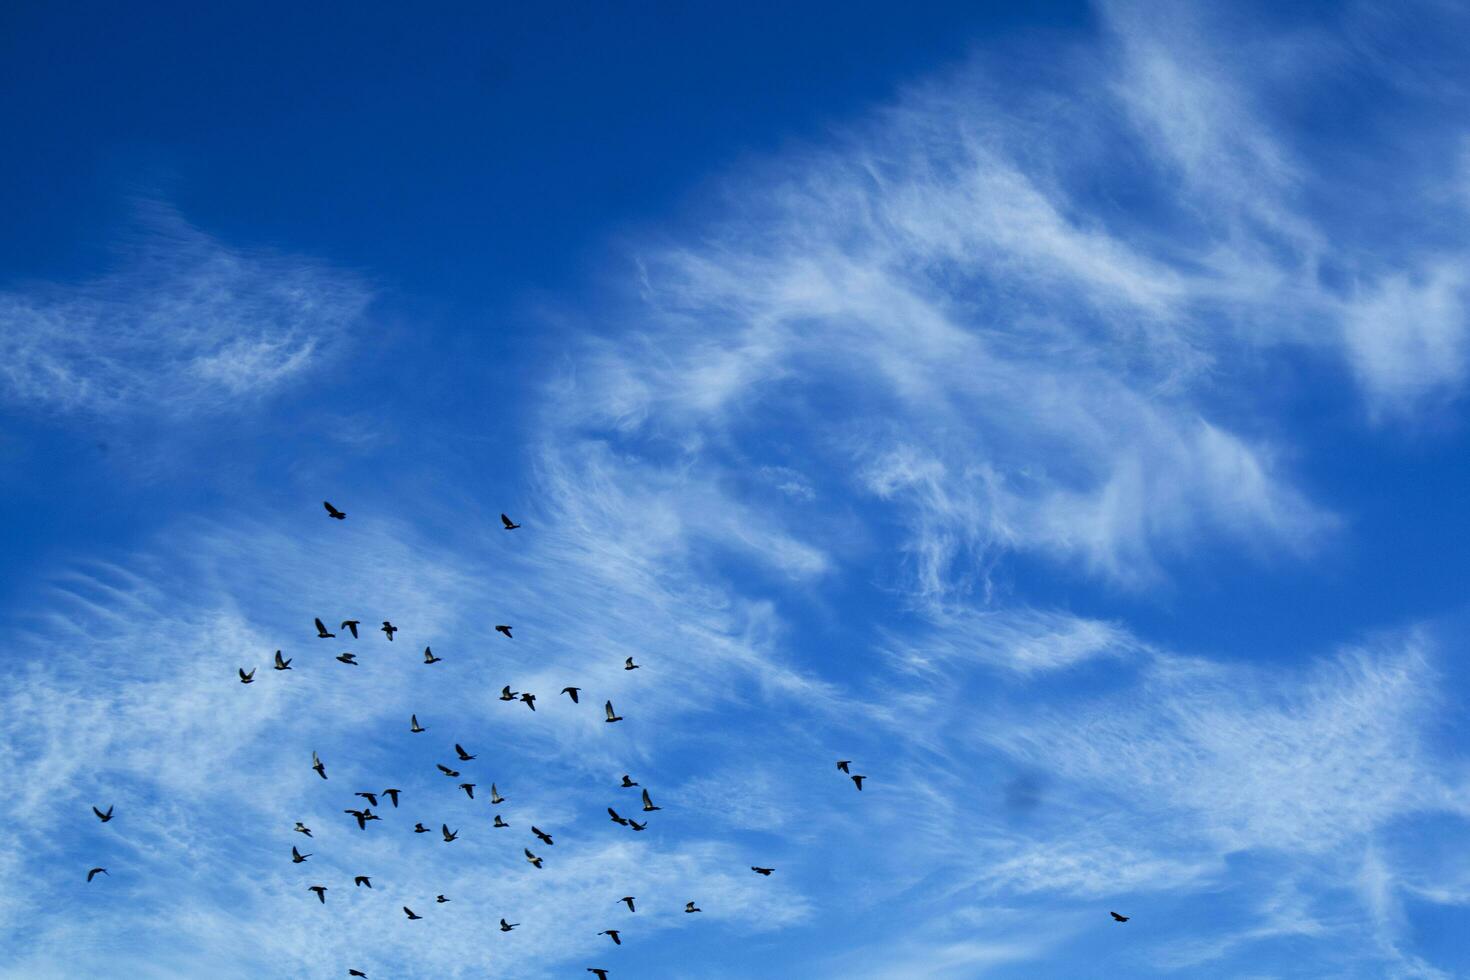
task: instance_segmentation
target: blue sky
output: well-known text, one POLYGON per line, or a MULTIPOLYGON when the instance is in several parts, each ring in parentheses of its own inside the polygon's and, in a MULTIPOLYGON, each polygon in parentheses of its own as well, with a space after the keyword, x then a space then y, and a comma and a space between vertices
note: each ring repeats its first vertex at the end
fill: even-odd
POLYGON ((0 595, 7 636, 0 701, 0 977, 176 976, 571 977, 601 965, 615 978, 1453 977, 1470 974, 1465 630, 1470 141, 1465 14, 1447 5, 1102 5, 777 5, 435 10, 9 5, 0 15, 0 214, 0 595), (397 623, 398 639, 316 640, 312 617, 397 623), (664 807, 641 835, 610 823, 605 806, 636 812, 626 771, 664 807), (341 810, 391 784, 403 802, 363 832, 341 810), (458 741, 475 753, 473 802, 435 771, 458 741), (522 860, 532 823, 557 837, 540 872, 522 860), (539 694, 537 713, 497 700, 503 684, 539 694), (454 845, 409 832, 413 821, 461 829, 454 845), (869 777, 861 795, 832 766, 840 757, 869 777))

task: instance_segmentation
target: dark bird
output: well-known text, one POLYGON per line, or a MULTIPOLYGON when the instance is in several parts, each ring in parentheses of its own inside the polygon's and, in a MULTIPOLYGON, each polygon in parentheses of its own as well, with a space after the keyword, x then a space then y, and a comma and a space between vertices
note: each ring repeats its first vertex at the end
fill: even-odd
POLYGON ((496 814, 494 820, 493 827, 500 828, 505 828, 511 826, 504 821, 500 814, 496 814))
POLYGON ((451 842, 457 839, 458 833, 457 831, 453 832, 449 831, 446 824, 441 825, 441 832, 443 836, 444 842, 451 842))
POLYGON ((632 657, 630 655, 625 661, 624 669, 629 671, 637 669, 640 669, 640 665, 635 664, 632 657))
POLYGON ((538 837, 542 842, 549 846, 554 846, 553 838, 533 825, 531 829, 534 835, 538 837))
POLYGON ((415 824, 414 833, 428 833, 432 831, 428 828, 424 827, 421 822, 415 824))
POLYGON ((636 912, 635 903, 635 896, 626 896, 618 900, 626 904, 630 912, 636 912))
POLYGON ((348 629, 354 639, 359 638, 358 627, 361 621, 353 620, 345 620, 340 624, 339 629, 348 629))
POLYGON ((366 980, 367 974, 359 970, 353 969, 349 969, 349 976, 364 978, 366 980))
POLYGON ((648 790, 646 788, 642 790, 642 798, 643 804, 642 808, 644 812, 653 812, 663 809, 654 805, 651 800, 648 790))
POLYGON ((577 687, 565 687, 560 693, 568 695, 573 703, 579 703, 579 693, 581 689, 577 687))
POLYGON ((113 813, 114 807, 110 804, 106 812, 100 810, 95 806, 92 807, 93 812, 102 823, 109 822, 113 817, 113 813))
POLYGON ((837 769, 844 773, 850 774, 850 770, 849 768, 851 760, 839 760, 836 764, 837 769))
POLYGON ((436 764, 437 767, 442 773, 451 778, 456 778, 460 776, 459 772, 451 769, 441 764, 436 764))
POLYGON ((855 774, 850 777, 858 790, 862 791, 862 784, 866 777, 860 774, 855 774))
POLYGON ((375 793, 359 791, 354 794, 366 799, 371 806, 378 806, 377 795, 375 793))
POLYGON ((608 980, 608 970, 601 968, 587 968, 587 972, 591 972, 597 976, 599 980, 608 980))
POLYGON ((96 875, 101 874, 110 876, 106 868, 97 867, 89 870, 87 874, 87 882, 91 882, 96 875))
POLYGON ((319 638, 333 638, 336 634, 329 632, 320 618, 315 618, 314 622, 317 629, 319 638))
POLYGON ((466 792, 468 797, 472 800, 474 797, 473 791, 476 784, 470 783, 462 783, 458 786, 466 792))
POLYGON ((325 904, 325 891, 328 890, 326 886, 314 885, 316 886, 309 886, 308 890, 315 893, 322 904, 325 904))
POLYGON ((520 698, 531 710, 535 711, 535 704, 536 696, 532 693, 526 692, 521 694, 520 698))
POLYGON ((773 873, 774 869, 772 868, 764 868, 755 866, 751 866, 751 870, 760 875, 769 877, 773 873))
POLYGON ((345 519, 347 513, 337 510, 329 501, 323 501, 323 506, 331 518, 341 520, 345 519))
POLYGON ((309 853, 304 855, 299 852, 297 848, 293 846, 292 849, 292 861, 297 864, 306 862, 304 861, 312 855, 309 853))
POLYGON ((423 917, 416 914, 407 906, 402 906, 403 910, 409 920, 417 920, 423 918, 423 917))
POLYGON ((504 635, 508 638, 513 638, 512 633, 512 626, 508 625, 496 625, 494 628, 496 632, 502 633, 504 635))
POLYGON ((390 800, 394 808, 398 808, 398 798, 400 790, 396 788, 390 788, 381 791, 381 794, 387 796, 390 800))
POLYGON ((239 668, 238 671, 239 677, 242 684, 249 684, 253 682, 255 671, 254 669, 247 673, 243 668, 239 668))
POLYGON ((613 822, 617 823, 624 826, 628 826, 628 820, 619 815, 613 808, 608 807, 607 810, 613 822))
POLYGON ((527 861, 539 870, 542 867, 543 859, 534 855, 529 849, 523 848, 527 861))
POLYGON ((291 659, 283 659, 281 650, 277 650, 275 653, 274 669, 279 671, 284 670, 290 670, 291 659))
POLYGON ((629 826, 636 832, 640 832, 646 829, 647 825, 647 822, 640 824, 637 821, 630 818, 628 821, 629 826))
POLYGON ((454 747, 459 759, 462 761, 469 761, 475 759, 476 755, 468 753, 459 743, 455 743, 454 747))
POLYGON ((521 525, 514 523, 505 513, 500 514, 504 529, 508 530, 519 529, 521 525))
POLYGON ((632 780, 628 774, 623 774, 622 779, 621 788, 631 788, 638 787, 640 784, 632 780))
POLYGON ((399 629, 392 625, 390 621, 383 621, 381 628, 380 626, 381 631, 385 633, 389 641, 393 640, 395 632, 399 629))
POLYGON ((306 835, 304 836, 312 837, 312 831, 299 821, 295 823, 294 831, 306 835))
POLYGON ((605 930, 597 934, 599 935, 606 935, 612 939, 616 945, 621 945, 620 930, 605 930))
POLYGON ((345 652, 334 658, 343 663, 350 665, 358 665, 358 663, 355 659, 355 654, 349 652, 345 652))
POLYGON ((508 932, 519 925, 519 923, 512 924, 507 922, 504 918, 499 919, 500 931, 504 932, 508 932))
POLYGON ((691 901, 686 904, 684 911, 686 913, 692 913, 701 912, 702 910, 696 906, 695 902, 691 901))
POLYGON ((411 727, 410 729, 411 733, 421 733, 427 730, 420 725, 416 717, 416 714, 411 714, 411 727))
POLYGON ((367 887, 371 890, 372 886, 370 879, 370 876, 362 875, 354 876, 354 885, 357 887, 367 887))
POLYGON ((373 819, 370 809, 364 810, 348 809, 343 812, 354 816, 360 828, 365 830, 365 825, 368 819, 373 819))
POLYGON ((499 793, 495 783, 492 782, 492 792, 490 802, 495 806, 506 801, 499 793))
POLYGON ((444 895, 440 894, 436 896, 435 902, 439 904, 447 903, 451 901, 444 896, 444 895))
POLYGON ((426 646, 424 653, 424 664, 433 664, 439 662, 443 659, 433 655, 430 647, 426 646))
POLYGON ((606 721, 608 723, 617 722, 623 720, 621 716, 616 715, 610 700, 605 703, 606 721))
POLYGON ((516 701, 519 696, 518 692, 512 692, 507 684, 503 688, 499 699, 503 701, 516 701))
POLYGON ((328 778, 323 764, 314 750, 313 752, 313 765, 312 767, 318 774, 324 780, 328 778))
POLYGON ((1116 921, 1120 923, 1129 921, 1131 917, 1118 914, 1118 913, 1109 911, 1110 916, 1116 921))

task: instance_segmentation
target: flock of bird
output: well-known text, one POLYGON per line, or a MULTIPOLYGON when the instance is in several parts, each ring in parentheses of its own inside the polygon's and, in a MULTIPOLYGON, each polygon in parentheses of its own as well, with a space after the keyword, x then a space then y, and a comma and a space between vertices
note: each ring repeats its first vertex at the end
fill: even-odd
MULTIPOLYGON (((364 831, 369 822, 383 820, 373 809, 379 806, 379 797, 386 798, 396 811, 402 790, 390 787, 377 791, 356 791, 353 795, 365 801, 359 810, 355 805, 342 810, 364 831)), ((649 791, 624 773, 618 788, 641 790, 641 811, 646 814, 660 812, 649 791)), ((500 701, 525 703, 531 711, 536 711, 536 694, 514 691, 506 684, 500 693, 500 701)), ((641 823, 609 806, 606 810, 612 822, 639 832, 647 829, 649 817, 641 823)), ((851 773, 851 759, 836 762, 836 768, 850 778, 858 791, 862 791, 866 775, 851 773)), ((359 640, 361 620, 346 619, 336 628, 359 640)), ((529 829, 541 846, 554 847, 553 836, 533 824, 529 829)), ((313 620, 318 639, 332 639, 337 637, 318 616, 313 620)), ((534 869, 542 869, 545 859, 523 845, 524 858, 534 869)), ((478 757, 455 742, 456 765, 474 761, 478 757)), ((275 650, 273 670, 292 671, 292 660, 275 650)), ((329 779, 325 764, 314 750, 311 767, 322 780, 329 779)), ((255 682, 256 668, 239 667, 237 676, 244 686, 255 682)), ((609 699, 604 704, 605 724, 623 721, 609 699)), ((305 889, 326 905, 328 885, 312 884, 305 889)), ((460 832, 441 822, 442 843, 457 841, 460 832)), ((622 929, 599 931, 598 936, 607 936, 615 946, 623 946, 622 929)), ((291 863, 305 864, 314 854, 291 847, 291 863)), ((114 819, 113 805, 104 811, 93 805, 95 817, 105 825, 114 819)), ((582 687, 566 686, 559 693, 579 705, 582 687)), ((506 802, 494 781, 490 785, 489 803, 494 807, 506 802)), ((461 779, 462 773, 457 769, 438 762, 437 771, 451 779, 461 779)), ((322 503, 330 518, 345 521, 347 514, 326 501, 322 503)), ((355 875, 352 889, 373 888, 370 875, 355 875)), ((479 784, 467 780, 456 784, 471 801, 479 784)), ((399 629, 386 619, 379 629, 391 643, 399 629)), ((625 905, 629 913, 636 913, 636 897, 628 894, 614 901, 625 905)), ((417 735, 428 731, 412 713, 408 732, 417 735)), ((359 666, 354 654, 346 651, 334 658, 345 665, 359 666)), ((110 875, 106 867, 92 867, 85 877, 89 883, 99 875, 110 875)), ((401 908, 407 920, 418 921, 426 918, 406 905, 401 908)), ((500 521, 508 532, 522 527, 502 512, 500 521)), ((425 646, 423 664, 432 665, 443 661, 425 646)), ((292 829, 307 838, 314 837, 311 829, 298 820, 292 829)), ((769 878, 776 869, 752 864, 750 871, 769 878)), ((500 917, 498 930, 509 933, 520 925, 500 917)), ((610 971, 601 967, 585 968, 601 980, 607 980, 610 971)), ((513 638, 512 626, 504 623, 493 628, 504 637, 513 638)), ((500 813, 495 813, 492 828, 511 828, 500 813)), ((688 901, 683 910, 686 915, 702 912, 695 901, 688 901)), ((415 835, 434 832, 419 821, 413 827, 415 835)), ((623 664, 626 671, 641 669, 630 655, 623 664)), ((366 972, 350 967, 348 976, 367 978, 366 972)), ((1110 911, 1112 919, 1120 923, 1129 921, 1129 917, 1110 911)), ((436 905, 452 901, 440 893, 433 898, 436 905)))

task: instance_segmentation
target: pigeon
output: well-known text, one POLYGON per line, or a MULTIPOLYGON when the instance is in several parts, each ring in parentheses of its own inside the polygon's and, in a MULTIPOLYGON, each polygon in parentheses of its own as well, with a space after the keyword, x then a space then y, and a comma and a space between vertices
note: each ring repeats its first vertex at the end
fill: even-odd
POLYGON ((394 808, 398 808, 398 797, 401 790, 394 788, 382 790, 380 794, 388 796, 394 808))
POLYGON ((324 780, 328 778, 323 764, 314 750, 313 752, 313 765, 312 767, 318 774, 324 780))
POLYGON ((502 633, 504 635, 508 638, 513 638, 511 630, 512 630, 512 626, 508 625, 496 625, 494 628, 496 632, 502 633))
POLYGON ((621 788, 631 788, 638 787, 640 784, 632 780, 628 774, 623 774, 622 779, 621 788))
POLYGON ((424 918, 416 914, 407 906, 402 906, 403 910, 409 920, 416 920, 424 918))
POLYGON ((624 826, 628 826, 628 820, 619 815, 613 808, 608 807, 607 810, 613 822, 620 824, 624 826))
POLYGON ((500 931, 504 932, 508 932, 519 925, 519 923, 509 923, 503 918, 499 919, 500 931))
POLYGON ((542 842, 549 846, 554 846, 554 842, 551 836, 533 825, 531 829, 534 835, 538 837, 542 842))
POLYGON ((435 900, 437 904, 449 903, 447 902, 451 901, 441 894, 437 894, 435 900))
POLYGON ((606 935, 614 941, 615 945, 621 945, 620 930, 614 930, 605 930, 597 934, 600 935, 606 935))
POLYGON ((630 912, 636 912, 635 905, 635 896, 626 896, 618 900, 626 904, 630 912))
POLYGON ((430 665, 439 662, 443 659, 433 655, 430 647, 426 646, 424 653, 424 663, 430 665))
POLYGON ((756 873, 768 877, 773 873, 774 869, 772 868, 764 868, 755 866, 751 866, 751 870, 756 873))
POLYGON ((1120 923, 1127 922, 1132 917, 1118 914, 1118 913, 1109 911, 1110 916, 1116 921, 1120 923))
POLYGON ((492 792, 490 802, 495 806, 506 801, 499 793, 495 783, 492 782, 492 792))
POLYGON ((625 661, 624 669, 628 671, 640 669, 640 665, 635 664, 633 659, 630 655, 625 661))
POLYGON ((347 513, 337 510, 330 502, 323 500, 323 506, 331 518, 339 520, 345 519, 347 513))
POLYGON ((521 525, 513 522, 505 513, 500 514, 504 529, 508 530, 519 529, 521 525))
POLYGON ((297 864, 306 862, 304 861, 312 855, 309 853, 304 855, 299 852, 297 848, 293 845, 292 850, 292 861, 297 864))
POLYGON ((328 890, 326 886, 314 885, 316 886, 309 886, 308 890, 314 892, 317 896, 322 905, 325 903, 325 891, 328 890))
POLYGON ((621 716, 616 715, 610 700, 605 703, 606 718, 605 721, 611 723, 623 720, 621 716))
POLYGON ((451 842, 457 839, 458 833, 457 831, 452 832, 447 828, 447 824, 441 825, 441 832, 443 836, 444 842, 451 842))
POLYGON ((239 668, 238 671, 240 682, 247 685, 253 682, 255 672, 255 668, 247 673, 243 668, 239 668))
POLYGON ((398 628, 392 625, 390 621, 384 620, 380 630, 386 634, 388 640, 392 642, 394 634, 398 629, 398 628))
POLYGON ((523 848, 527 861, 539 870, 542 867, 543 859, 536 856, 527 849, 523 848))
POLYGON ((364 978, 366 980, 367 974, 359 970, 353 969, 348 969, 349 976, 364 978))
POLYGON ((636 832, 640 832, 646 829, 647 825, 647 822, 640 824, 637 821, 630 818, 628 821, 629 826, 636 832))
POLYGON ((519 693, 511 691, 508 685, 503 687, 503 688, 499 699, 503 701, 514 701, 519 697, 519 693))
POLYGON ((459 788, 463 789, 466 792, 469 799, 473 800, 474 796, 473 790, 476 784, 466 782, 459 784, 459 788))
POLYGON ((95 876, 99 874, 110 875, 106 868, 98 867, 89 870, 87 874, 87 882, 91 882, 95 876))
POLYGON ((568 695, 574 704, 579 703, 579 693, 581 689, 577 687, 565 687, 560 693, 568 695))
POLYGON ((113 813, 114 807, 110 804, 106 812, 100 810, 95 806, 92 807, 94 813, 102 823, 109 822, 113 817, 113 813))
POLYGON ((354 654, 350 652, 345 652, 334 658, 343 663, 350 665, 358 665, 354 654))
POLYGON ((456 778, 460 776, 459 772, 441 764, 436 764, 437 767, 442 773, 451 778, 456 778))
POLYGON ((367 799, 370 806, 378 806, 377 795, 375 793, 359 791, 353 794, 367 799))
POLYGON ((844 773, 850 774, 850 770, 849 768, 851 760, 839 760, 836 764, 837 769, 844 773))
POLYGON ((416 714, 411 714, 411 727, 410 729, 411 733, 421 733, 427 730, 420 725, 416 717, 416 714))
POLYGON ((312 831, 301 822, 297 821, 295 824, 294 830, 297 832, 309 837, 312 837, 312 831))
POLYGON ((358 628, 360 621, 356 620, 345 620, 340 624, 339 629, 346 629, 350 631, 352 637, 355 639, 359 637, 358 628))
POLYGON ((354 816, 358 823, 360 829, 365 829, 366 822, 370 819, 375 819, 371 814, 370 809, 362 810, 348 809, 343 812, 354 816))
POLYGON ((495 816, 493 826, 497 828, 505 828, 510 826, 509 824, 505 823, 501 815, 497 813, 495 816))
POLYGON ((643 804, 642 808, 644 812, 653 812, 663 809, 654 805, 651 800, 648 790, 646 788, 642 790, 642 798, 643 804))
POLYGON ((293 669, 290 666, 292 659, 283 659, 281 650, 276 650, 274 657, 275 660, 273 669, 280 671, 293 669))
POLYGON ((370 877, 365 875, 354 876, 354 885, 357 887, 364 887, 372 888, 370 877))
POLYGON ((586 968, 588 972, 595 974, 599 980, 608 980, 608 970, 603 968, 586 968))
POLYGON ((526 692, 521 694, 521 699, 531 710, 535 711, 535 704, 536 696, 532 693, 526 692))
POLYGON ((702 910, 696 906, 695 902, 691 901, 686 904, 684 911, 686 914, 691 913, 701 912, 702 910))
POLYGON ((459 759, 462 761, 469 761, 475 759, 476 756, 467 752, 459 743, 455 743, 454 747, 459 759))
POLYGON ((864 775, 856 774, 850 777, 859 791, 862 791, 862 781, 866 778, 864 775))
POLYGON ((428 828, 424 827, 421 822, 415 823, 414 832, 417 833, 428 833, 432 831, 428 828))
POLYGON ((329 632, 320 618, 315 618, 314 622, 317 629, 319 638, 333 638, 336 634, 329 632))

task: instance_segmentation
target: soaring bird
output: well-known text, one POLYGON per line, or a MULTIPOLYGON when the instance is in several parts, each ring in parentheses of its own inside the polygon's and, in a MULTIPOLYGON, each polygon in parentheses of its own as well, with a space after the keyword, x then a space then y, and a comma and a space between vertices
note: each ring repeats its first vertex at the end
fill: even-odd
POLYGON ((637 669, 640 669, 640 665, 635 664, 633 659, 630 655, 625 661, 624 669, 629 671, 637 669))
POLYGON ((517 700, 519 696, 519 692, 512 692, 508 684, 503 688, 499 699, 503 701, 513 701, 517 700))
POLYGON ((554 844, 552 837, 533 825, 531 829, 534 835, 538 837, 542 842, 549 846, 553 846, 554 844))
POLYGON ((513 638, 512 633, 512 625, 502 625, 494 626, 495 631, 503 634, 508 638, 513 638))
POLYGON ((860 774, 855 774, 850 777, 858 790, 862 791, 862 784, 866 777, 860 774))
POLYGON ((685 913, 692 913, 701 912, 702 910, 696 906, 694 901, 686 902, 686 906, 684 910, 685 913))
POLYGON ((359 638, 358 627, 361 621, 348 619, 344 621, 340 624, 339 629, 348 629, 354 639, 359 638))
POLYGON ((640 832, 646 829, 647 825, 647 822, 641 824, 630 818, 628 821, 629 826, 636 832, 640 832))
POLYGON ((1111 912, 1109 913, 1114 920, 1120 923, 1129 921, 1130 916, 1125 916, 1115 912, 1111 912))
POLYGON ((443 836, 444 842, 451 842, 457 839, 458 833, 457 831, 452 832, 447 828, 447 824, 441 825, 441 832, 443 836))
POLYGON ((416 717, 416 713, 411 715, 411 727, 410 729, 411 733, 421 733, 427 730, 420 725, 416 717))
POLYGON ((449 903, 447 902, 451 901, 441 894, 437 894, 435 900, 437 904, 449 903))
POLYGON ((91 882, 95 876, 99 874, 110 875, 106 868, 98 867, 89 870, 87 874, 87 882, 91 882))
POLYGON ((382 622, 381 631, 385 633, 389 641, 393 641, 394 633, 399 629, 392 625, 390 621, 384 621, 382 622))
POLYGON ((324 780, 328 778, 323 764, 314 750, 313 752, 313 765, 312 767, 318 774, 324 780))
POLYGON ((520 528, 521 525, 513 522, 506 514, 502 513, 500 516, 504 526, 504 529, 509 530, 520 528))
POLYGON ((316 626, 319 638, 333 638, 336 634, 328 631, 320 617, 313 619, 316 626))
POLYGON ((579 703, 579 693, 581 689, 577 687, 564 687, 560 693, 568 695, 574 704, 579 703))
POLYGON ((381 791, 381 794, 388 796, 394 808, 398 808, 398 797, 401 791, 396 788, 389 788, 381 791))
POLYGON ((443 659, 433 655, 430 647, 426 646, 424 653, 424 663, 429 665, 439 662, 443 659))
POLYGON ((653 812, 663 809, 654 805, 651 800, 648 790, 646 788, 642 790, 642 798, 643 804, 642 808, 644 812, 653 812))
POLYGON ((350 665, 358 665, 358 663, 355 659, 355 654, 349 652, 345 652, 334 658, 343 663, 350 665))
POLYGON ((638 787, 640 784, 632 780, 628 774, 623 774, 622 779, 621 788, 631 788, 638 787))
POLYGON ((94 813, 102 823, 109 822, 113 817, 114 805, 109 805, 108 809, 104 812, 100 810, 95 806, 92 807, 94 813))
POLYGON ((347 975, 366 979, 368 974, 356 969, 349 969, 348 974, 347 975))
POLYGON ((509 932, 520 924, 518 923, 508 923, 503 917, 499 921, 500 932, 509 932))
POLYGON ((612 821, 624 826, 628 826, 628 820, 619 815, 613 808, 609 807, 607 809, 612 821))
POLYGON ((459 743, 455 743, 454 747, 459 759, 462 761, 469 761, 475 759, 476 755, 468 753, 459 743))
POLYGON ((605 703, 606 721, 608 723, 617 722, 623 720, 621 716, 616 715, 610 700, 605 703))
POLYGON ((417 920, 423 918, 423 917, 416 914, 407 906, 402 906, 403 910, 409 920, 417 920))
POLYGON ((239 668, 238 671, 239 677, 242 684, 249 684, 253 682, 255 672, 254 668, 247 673, 243 668, 239 668))
POLYGON ((608 970, 603 968, 586 968, 588 972, 595 974, 598 980, 608 980, 608 970))
POLYGON ((529 849, 523 848, 524 853, 528 862, 538 869, 542 868, 543 859, 534 855, 529 849))
POLYGON ((377 794, 371 792, 359 791, 354 794, 367 800, 370 806, 378 806, 377 794))
POLYGON ((621 945, 620 930, 612 929, 614 930, 605 930, 598 933, 598 935, 606 935, 613 940, 616 945, 621 945))
POLYGON ((533 693, 527 692, 522 693, 520 698, 532 711, 536 711, 535 704, 536 697, 533 693))
POLYGON ((774 869, 772 868, 765 868, 752 865, 751 870, 756 873, 768 877, 773 873, 774 869))
POLYGON ((630 912, 636 912, 635 903, 635 896, 626 896, 618 900, 626 904, 630 912))
POLYGON ((358 875, 354 877, 354 885, 357 887, 367 887, 371 890, 372 886, 369 875, 358 875))
POLYGON ((310 853, 304 855, 299 852, 297 848, 293 845, 292 850, 292 861, 297 864, 305 862, 311 855, 310 853))
POLYGON ((274 657, 274 669, 279 671, 286 670, 290 670, 291 659, 283 659, 281 650, 276 650, 274 657))
POLYGON ((474 790, 476 784, 466 782, 459 784, 459 788, 463 789, 466 792, 469 799, 473 800, 474 796, 473 790, 474 790))
POLYGON ((849 768, 851 760, 839 760, 836 764, 837 769, 844 773, 850 774, 850 768, 849 768))
POLYGON ((330 502, 323 500, 323 506, 331 518, 341 520, 345 519, 347 513, 337 510, 330 502))
POLYGON ((322 905, 325 903, 325 891, 328 890, 326 886, 315 885, 308 887, 308 890, 314 892, 317 896, 322 905))
POLYGON ((510 825, 504 821, 501 815, 497 813, 494 818, 493 827, 500 828, 508 828, 510 825))
POLYGON ((442 773, 451 778, 457 778, 460 776, 459 772, 441 764, 436 764, 436 766, 442 773))
POLYGON ((490 804, 497 806, 505 802, 505 797, 500 795, 500 790, 496 789, 494 783, 490 783, 490 804))
POLYGON ((430 829, 423 826, 421 822, 416 822, 414 829, 414 833, 431 833, 430 829))
POLYGON ((301 822, 297 821, 295 824, 294 830, 297 832, 309 837, 312 837, 312 831, 301 822))

